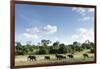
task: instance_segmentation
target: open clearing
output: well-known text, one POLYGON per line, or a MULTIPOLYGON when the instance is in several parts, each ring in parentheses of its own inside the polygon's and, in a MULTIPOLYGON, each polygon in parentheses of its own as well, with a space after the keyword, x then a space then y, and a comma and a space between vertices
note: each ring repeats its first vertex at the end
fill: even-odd
POLYGON ((45 61, 44 56, 48 56, 46 55, 34 55, 37 57, 37 61, 28 61, 27 58, 28 55, 20 56, 16 56, 15 59, 15 66, 27 65, 31 65, 44 64, 48 64, 59 63, 63 63, 63 62, 67 64, 68 63, 73 63, 77 62, 75 63, 79 62, 83 62, 94 61, 94 54, 92 53, 88 53, 89 57, 90 58, 85 58, 85 60, 82 54, 87 52, 89 50, 85 50, 87 51, 78 52, 74 54, 74 58, 70 58, 67 56, 68 54, 69 53, 65 54, 61 54, 67 57, 66 58, 66 59, 57 60, 57 57, 56 59, 55 54, 51 54, 47 55, 50 56, 50 60, 46 60, 45 61))

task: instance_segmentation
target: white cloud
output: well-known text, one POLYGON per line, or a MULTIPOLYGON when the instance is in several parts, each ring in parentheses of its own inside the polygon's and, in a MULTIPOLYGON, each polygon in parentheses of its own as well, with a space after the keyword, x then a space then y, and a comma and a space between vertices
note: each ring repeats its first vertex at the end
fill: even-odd
POLYGON ((83 17, 83 20, 87 20, 91 19, 91 17, 83 17))
POLYGON ((72 11, 74 11, 79 14, 80 14, 80 19, 79 17, 78 21, 84 21, 93 20, 94 16, 93 14, 94 10, 94 8, 86 8, 78 7, 74 7, 73 6, 72 11), (92 16, 90 15, 88 14, 92 14, 92 16))
POLYGON ((57 33, 57 27, 56 26, 48 25, 47 26, 41 27, 36 27, 28 28, 25 30, 26 32, 22 34, 26 37, 36 39, 40 37, 41 36, 55 33, 56 31, 57 33))
POLYGON ((47 25, 47 26, 43 28, 43 31, 47 33, 53 33, 57 32, 57 27, 55 26, 47 25))
POLYGON ((78 19, 78 21, 86 21, 92 19, 92 17, 86 16, 87 17, 83 16, 85 17, 78 19))
POLYGON ((80 28, 78 31, 81 33, 85 33, 89 31, 85 28, 80 28))
POLYGON ((47 26, 41 27, 36 27, 28 28, 25 30, 29 33, 34 34, 42 34, 53 33, 57 32, 57 27, 56 26, 48 25, 47 26))
POLYGON ((85 11, 86 13, 86 9, 85 8, 77 7, 79 8, 74 7, 73 6, 72 11, 76 11, 78 13, 82 16, 85 16, 86 15, 85 11))
POLYGON ((71 36, 71 40, 79 41, 80 42, 84 42, 86 40, 94 41, 94 33, 92 29, 81 28, 77 30, 77 34, 76 32, 75 34, 71 36))
POLYGON ((41 31, 41 29, 37 27, 33 27, 32 28, 28 28, 27 27, 26 32, 33 34, 42 32, 41 31))
POLYGON ((94 8, 90 8, 89 10, 88 8, 88 12, 94 12, 94 8))
POLYGON ((40 37, 39 36, 35 34, 23 33, 24 36, 28 38, 36 39, 40 37))

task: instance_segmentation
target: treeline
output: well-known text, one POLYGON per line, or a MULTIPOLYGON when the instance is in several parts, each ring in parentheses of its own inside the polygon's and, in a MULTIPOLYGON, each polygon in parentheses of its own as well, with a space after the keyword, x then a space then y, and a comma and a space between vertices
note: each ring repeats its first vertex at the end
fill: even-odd
POLYGON ((80 43, 76 41, 69 45, 65 45, 64 43, 59 43, 61 42, 57 41, 53 43, 52 42, 52 46, 51 44, 50 46, 51 42, 50 40, 41 40, 41 42, 36 45, 32 45, 29 43, 25 44, 27 45, 23 45, 19 42, 16 42, 15 47, 16 56, 17 55, 35 55, 40 54, 38 55, 45 54, 57 54, 72 53, 78 52, 88 49, 90 49, 89 53, 90 51, 90 53, 94 53, 94 43, 89 41, 90 40, 85 41, 84 43, 80 43))

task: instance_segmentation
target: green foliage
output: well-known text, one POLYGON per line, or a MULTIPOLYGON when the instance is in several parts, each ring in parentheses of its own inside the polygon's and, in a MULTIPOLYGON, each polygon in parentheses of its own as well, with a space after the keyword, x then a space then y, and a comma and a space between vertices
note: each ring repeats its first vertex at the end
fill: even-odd
POLYGON ((90 48, 90 53, 94 53, 95 51, 93 47, 91 50, 90 48))
POLYGON ((48 54, 48 50, 46 48, 42 47, 42 49, 41 47, 38 54, 48 54))
POLYGON ((87 41, 81 44, 82 43, 80 43, 76 41, 72 43, 74 44, 66 45, 65 44, 58 42, 60 41, 57 41, 51 44, 53 45, 49 46, 49 44, 52 42, 49 40, 40 40, 42 41, 38 43, 40 44, 34 45, 30 44, 30 43, 29 41, 26 45, 22 45, 20 42, 16 42, 15 47, 16 56, 17 55, 26 55, 41 54, 56 54, 71 53, 80 52, 86 49, 90 49, 90 53, 94 53, 95 48, 94 47, 94 43, 92 42, 87 41))
POLYGON ((42 46, 46 46, 45 47, 50 43, 52 42, 49 40, 41 40, 41 42, 42 46))
POLYGON ((49 52, 50 54, 54 54, 58 53, 58 49, 52 46, 51 45, 49 52))
POLYGON ((60 54, 65 53, 67 53, 67 49, 65 45, 64 44, 60 44, 59 47, 58 53, 60 54))
POLYGON ((57 41, 53 43, 53 46, 54 48, 58 48, 59 46, 59 41, 57 41))

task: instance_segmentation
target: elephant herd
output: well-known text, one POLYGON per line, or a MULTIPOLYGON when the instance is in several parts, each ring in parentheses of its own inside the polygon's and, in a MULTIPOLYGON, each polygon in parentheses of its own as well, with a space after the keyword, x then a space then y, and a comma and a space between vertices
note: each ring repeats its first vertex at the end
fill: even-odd
MULTIPOLYGON (((34 55, 29 55, 27 58, 28 61, 34 61, 32 60, 36 61, 37 59, 38 58, 34 55)), ((66 56, 58 54, 55 54, 55 56, 57 60, 66 59, 66 56)), ((50 56, 44 56, 45 61, 46 60, 50 60, 51 59, 50 56)), ((83 58, 89 58, 88 54, 84 53, 86 54, 83 54, 83 58)), ((66 55, 70 58, 74 58, 74 55, 72 54, 66 55)))

